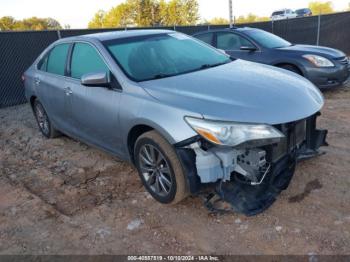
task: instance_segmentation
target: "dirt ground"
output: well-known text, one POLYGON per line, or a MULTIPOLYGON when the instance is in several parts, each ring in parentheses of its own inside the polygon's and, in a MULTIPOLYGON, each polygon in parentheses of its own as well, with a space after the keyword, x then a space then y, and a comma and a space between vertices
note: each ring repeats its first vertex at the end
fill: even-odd
POLYGON ((327 154, 300 164, 291 184, 270 209, 256 217, 247 217, 233 213, 222 215, 211 215, 198 197, 191 197, 176 206, 165 206, 156 202, 145 192, 133 167, 98 150, 66 137, 49 140, 45 139, 39 132, 28 104, 0 110, 0 254, 184 254, 350 254, 350 87, 344 87, 337 90, 325 92, 326 102, 318 125, 329 130, 329 147, 324 149, 327 154))

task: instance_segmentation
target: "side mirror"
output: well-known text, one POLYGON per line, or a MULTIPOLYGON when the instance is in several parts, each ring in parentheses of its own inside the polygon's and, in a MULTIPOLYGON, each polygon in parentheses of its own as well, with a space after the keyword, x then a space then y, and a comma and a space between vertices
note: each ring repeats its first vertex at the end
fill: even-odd
POLYGON ((245 51, 249 51, 253 52, 257 50, 257 48, 253 46, 242 46, 241 45, 240 50, 245 51))
POLYGON ((96 73, 90 73, 84 74, 81 78, 81 84, 85 86, 98 87, 110 87, 111 85, 110 73, 104 72, 98 72, 96 73))

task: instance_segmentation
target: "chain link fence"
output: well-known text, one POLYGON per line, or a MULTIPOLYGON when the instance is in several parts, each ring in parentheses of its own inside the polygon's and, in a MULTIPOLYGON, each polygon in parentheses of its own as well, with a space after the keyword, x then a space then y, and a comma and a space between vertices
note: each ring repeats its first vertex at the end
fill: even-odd
MULTIPOLYGON (((54 31, 39 31, 17 32, 0 32, 0 108, 25 103, 24 89, 21 77, 23 73, 33 62, 40 53, 49 45, 60 38, 100 32, 105 32, 119 30, 151 29, 148 27, 140 28, 121 28, 99 29, 66 30, 54 31)), ((295 44, 306 44, 326 46, 342 50, 349 56, 350 54, 350 36, 349 32, 350 24, 350 12, 285 20, 243 24, 238 25, 239 27, 246 26, 258 28, 271 32, 295 44)), ((191 35, 197 32, 215 29, 228 28, 228 25, 202 25, 198 26, 151 27, 153 29, 164 29, 173 30, 191 35)))

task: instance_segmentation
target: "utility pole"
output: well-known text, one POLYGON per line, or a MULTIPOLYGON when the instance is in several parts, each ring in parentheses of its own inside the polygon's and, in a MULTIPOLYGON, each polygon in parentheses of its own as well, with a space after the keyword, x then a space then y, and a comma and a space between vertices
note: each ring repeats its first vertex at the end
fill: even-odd
POLYGON ((321 9, 318 16, 318 21, 317 32, 317 36, 316 45, 319 46, 320 42, 320 37, 321 21, 321 16, 322 14, 321 9))
POLYGON ((230 24, 230 28, 233 28, 233 15, 232 4, 232 0, 229 0, 229 16, 230 24))

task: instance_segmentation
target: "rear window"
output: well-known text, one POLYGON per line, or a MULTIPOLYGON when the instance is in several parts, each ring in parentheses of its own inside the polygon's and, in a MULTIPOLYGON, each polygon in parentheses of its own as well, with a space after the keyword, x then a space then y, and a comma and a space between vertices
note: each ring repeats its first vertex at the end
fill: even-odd
POLYGON ((49 54, 47 62, 47 72, 59 75, 64 75, 66 62, 68 52, 70 44, 59 44, 52 49, 49 54))

